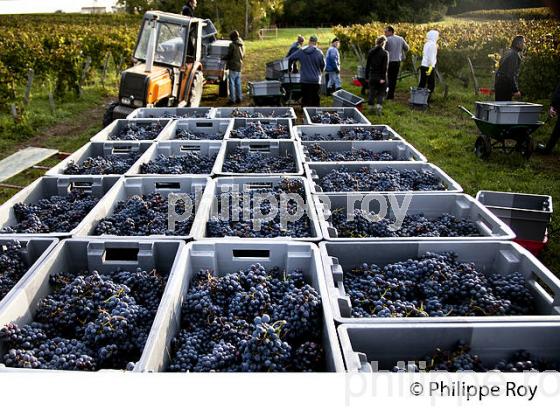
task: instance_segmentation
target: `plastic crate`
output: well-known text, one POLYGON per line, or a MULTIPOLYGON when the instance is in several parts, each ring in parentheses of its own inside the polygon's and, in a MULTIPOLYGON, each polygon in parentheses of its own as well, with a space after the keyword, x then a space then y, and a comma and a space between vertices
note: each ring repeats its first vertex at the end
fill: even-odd
POLYGON ((358 79, 365 79, 367 78, 366 73, 366 67, 362 66, 358 66, 357 68, 356 75, 358 79))
POLYGON ((553 212, 552 197, 545 195, 538 195, 519 193, 488 191, 478 191, 476 199, 484 205, 495 215, 511 227, 517 235, 518 239, 533 241, 544 241, 546 234, 547 227, 551 220, 553 212))
POLYGON ((267 63, 266 64, 267 67, 272 67, 274 70, 279 71, 288 71, 289 67, 289 60, 287 57, 282 59, 272 61, 267 63))
POLYGON ((230 43, 232 42, 228 40, 218 40, 211 42, 207 47, 207 55, 212 56, 222 57, 226 57, 228 53, 230 43))
POLYGON ((327 293, 318 250, 315 245, 298 242, 250 242, 243 240, 215 240, 189 243, 183 253, 182 264, 182 275, 175 275, 173 286, 169 286, 164 295, 165 308, 159 310, 145 348, 146 353, 137 365, 142 371, 157 372, 165 371, 170 363, 171 342, 180 329, 181 315, 181 305, 189 289, 190 282, 194 274, 204 269, 213 271, 219 275, 238 271, 256 263, 262 263, 266 268, 277 267, 286 270, 301 269, 304 273, 306 281, 321 293, 323 304, 323 333, 322 338, 326 359, 327 371, 342 372, 344 368, 333 320, 326 295, 327 293))
MULTIPOLYGON (((21 326, 30 323, 33 319, 39 301, 54 291, 49 282, 50 274, 58 272, 75 272, 83 270, 92 271, 96 270, 103 274, 119 269, 124 269, 134 271, 139 267, 147 270, 155 269, 169 274, 165 292, 169 292, 169 286, 175 282, 174 276, 183 274, 181 269, 179 256, 185 245, 180 241, 152 241, 138 239, 134 241, 115 241, 76 239, 68 239, 58 244, 54 249, 32 273, 26 279, 4 307, 0 311, 0 321, 2 325, 13 322, 21 326)), ((37 372, 37 370, 23 369, 9 369, 0 364, 0 371, 18 371, 37 372)), ((7 350, 0 341, 0 359, 7 350)), ((137 364, 134 371, 140 370, 137 364)), ((152 334, 155 329, 152 324, 152 334)), ((142 358, 147 353, 145 349, 142 358)))
POLYGON ((360 242, 365 240, 372 241, 382 241, 399 242, 415 240, 420 241, 451 241, 510 240, 516 237, 511 229, 488 211, 470 196, 463 194, 427 194, 421 195, 395 194, 373 197, 356 194, 336 194, 334 195, 319 195, 315 196, 317 210, 324 238, 329 241, 347 241, 360 242), (358 210, 363 208, 377 214, 386 209, 387 217, 394 217, 394 208, 393 204, 395 200, 399 207, 403 206, 410 197, 410 205, 405 209, 406 215, 422 214, 428 218, 437 218, 446 213, 459 218, 467 218, 476 225, 481 236, 473 237, 369 237, 359 238, 339 237, 337 230, 329 220, 331 216, 331 210, 341 209, 347 214, 350 209, 358 210))
POLYGON ((294 127, 294 130, 297 140, 302 141, 316 141, 327 140, 338 141, 336 140, 346 141, 350 139, 342 140, 338 135, 339 131, 344 133, 355 130, 374 130, 379 131, 382 135, 383 140, 392 141, 404 141, 404 139, 395 131, 390 127, 386 125, 302 125, 294 127))
POLYGON ((413 105, 422 106, 427 106, 430 93, 429 89, 425 88, 421 88, 411 87, 410 90, 410 98, 409 103, 413 105))
MULTIPOLYGON (((222 177, 212 180, 207 189, 208 193, 207 198, 211 198, 211 205, 200 211, 197 216, 201 218, 196 224, 197 231, 194 234, 194 240, 212 239, 216 239, 207 235, 207 223, 211 216, 220 216, 221 202, 221 195, 230 192, 238 192, 242 194, 250 191, 277 186, 283 179, 296 180, 302 181, 304 185, 306 194, 304 199, 306 206, 305 214, 309 219, 311 223, 311 236, 302 238, 285 236, 273 238, 242 238, 243 240, 258 241, 266 241, 275 240, 280 241, 291 240, 312 241, 317 242, 322 239, 321 231, 317 215, 307 179, 303 177, 288 177, 274 176, 252 177, 222 177)), ((228 237, 239 239, 239 237, 228 237)))
POLYGON ((226 79, 226 61, 220 57, 210 56, 205 56, 202 61, 203 71, 205 80, 221 81, 226 79))
POLYGON ((345 90, 341 89, 341 90, 336 91, 332 94, 333 102, 333 107, 354 107, 361 111, 363 105, 364 99, 349 92, 345 90))
POLYGON ((320 246, 335 321, 342 323, 369 324, 395 322, 400 323, 421 323, 440 322, 451 323, 455 322, 470 323, 498 322, 502 323, 513 322, 517 323, 532 322, 560 322, 560 280, 530 253, 516 243, 501 241, 438 241, 368 242, 349 242, 322 242, 320 246), (486 273, 508 274, 519 272, 524 274, 535 299, 537 315, 527 316, 454 316, 419 318, 351 318, 351 302, 344 288, 344 272, 362 263, 375 264, 381 267, 391 263, 419 257, 427 252, 437 253, 452 252, 457 253, 459 262, 474 263, 477 268, 486 273))
POLYGON ((539 122, 540 115, 543 109, 543 105, 524 102, 500 101, 494 102, 475 102, 476 114, 476 118, 495 124, 535 124, 539 122))
MULTIPOLYGON (((101 207, 103 198, 107 195, 118 181, 123 178, 119 176, 74 176, 47 176, 40 178, 21 190, 0 206, 0 229, 17 224, 13 208, 16 203, 35 203, 42 199, 48 198, 55 195, 67 196, 71 188, 87 191, 100 200, 89 213, 88 216, 95 212, 101 207)), ((34 233, 18 233, 0 234, 0 238, 11 236, 22 238, 37 237, 68 237, 73 235, 83 227, 87 218, 87 215, 75 228, 68 232, 34 233)))
POLYGON ((301 74, 297 73, 284 73, 280 79, 282 85, 299 84, 301 83, 301 74))
POLYGON ((225 118, 229 119, 234 118, 246 118, 253 119, 270 118, 291 119, 295 121, 297 117, 293 108, 291 107, 221 107, 215 109, 215 118, 225 118), (242 117, 240 114, 245 114, 249 117, 242 117), (236 111, 239 115, 235 115, 236 111))
POLYGON ((233 135, 233 131, 239 128, 248 126, 252 123, 259 123, 263 125, 279 125, 287 127, 289 137, 280 139, 287 140, 295 140, 295 136, 293 132, 292 120, 288 118, 235 118, 233 121, 232 132, 230 132, 226 139, 239 141, 240 140, 269 141, 274 139, 270 138, 266 139, 262 138, 263 139, 235 138, 233 135))
POLYGON ((283 70, 279 68, 279 65, 274 62, 270 62, 266 64, 265 71, 265 79, 268 80, 280 80, 284 75, 287 70, 283 70))
POLYGON ((211 171, 204 174, 145 174, 141 173, 141 166, 151 161, 157 161, 159 155, 164 155, 165 157, 176 156, 184 156, 190 153, 197 153, 200 155, 208 157, 218 154, 222 145, 222 141, 190 141, 163 141, 152 145, 129 170, 125 175, 127 177, 137 177, 150 176, 154 177, 163 176, 183 176, 188 175, 209 176, 213 173, 211 171))
POLYGON ((267 81, 262 81, 248 82, 249 94, 254 97, 274 97, 282 95, 281 84, 279 81, 274 80, 270 81, 266 80, 267 81))
POLYGON ((218 33, 218 32, 212 21, 209 19, 205 19, 203 20, 202 29, 202 38, 204 38, 215 37, 218 33))
POLYGON ((196 219, 196 213, 203 207, 200 203, 207 203, 205 189, 211 178, 199 176, 178 176, 167 176, 128 178, 120 180, 115 187, 104 199, 95 210, 91 212, 77 231, 74 236, 77 237, 85 237, 112 240, 116 240, 120 239, 127 240, 151 239, 158 240, 191 240, 194 231, 196 219), (196 194, 196 201, 193 205, 193 224, 188 235, 183 236, 175 235, 129 236, 105 235, 94 235, 95 230, 100 220, 113 214, 117 206, 119 201, 125 201, 135 195, 144 195, 157 192, 163 196, 167 196, 171 193, 177 194, 184 193, 192 193, 196 194))
POLYGON ((302 141, 300 144, 302 156, 305 162, 336 162, 334 161, 316 161, 312 159, 309 153, 309 147, 316 145, 330 153, 347 152, 365 149, 372 151, 376 153, 388 152, 392 154, 395 162, 427 162, 427 159, 411 145, 403 141, 302 141))
MULTIPOLYGON (((337 192, 324 192, 319 184, 319 180, 333 170, 343 168, 345 168, 351 172, 357 172, 365 167, 371 170, 382 170, 390 167, 397 170, 414 169, 420 171, 431 171, 440 179, 447 189, 444 191, 400 191, 413 193, 416 195, 423 195, 437 192, 458 193, 462 193, 463 190, 461 186, 438 167, 430 163, 408 162, 409 163, 395 162, 348 162, 322 163, 317 162, 313 163, 304 163, 306 175, 310 179, 312 194, 325 193, 329 194, 337 192)), ((359 191, 359 192, 366 193, 371 191, 359 191)), ((380 191, 376 191, 372 193, 383 193, 380 191)), ((391 191, 390 193, 395 193, 399 191, 391 191)))
POLYGON ((228 176, 269 176, 274 174, 265 172, 261 173, 254 173, 248 174, 229 172, 223 170, 224 163, 230 153, 239 147, 250 152, 258 152, 270 157, 275 157, 291 155, 294 160, 295 172, 281 172, 277 174, 288 176, 296 176, 304 174, 301 158, 297 147, 295 141, 285 140, 229 140, 224 142, 221 150, 217 157, 213 171, 213 175, 228 176))
POLYGON ((197 118, 195 119, 213 118, 213 108, 207 107, 158 107, 154 108, 139 108, 135 110, 127 116, 127 119, 149 119, 153 118, 182 119, 186 119, 197 118))
POLYGON ((23 238, 2 236, 0 239, 0 247, 2 247, 9 242, 14 241, 18 241, 22 247, 20 253, 28 268, 26 272, 8 293, 3 297, 0 296, 0 313, 3 308, 27 279, 35 271, 54 248, 58 242, 58 239, 54 238, 23 238))
POLYGON ((354 324, 338 326, 338 332, 347 372, 366 372, 389 371, 400 363, 403 368, 410 362, 425 361, 425 357, 434 353, 436 349, 449 350, 454 348, 460 340, 471 346, 471 353, 479 356, 484 366, 492 368, 501 360, 507 360, 518 351, 525 350, 533 354, 539 359, 555 362, 560 362, 560 324, 555 323, 499 324, 410 324, 406 325, 392 324, 364 325, 354 324))
POLYGON ((149 140, 132 140, 138 142, 153 142, 158 141, 160 136, 162 135, 166 128, 172 124, 172 120, 159 118, 157 119, 139 119, 119 119, 114 121, 90 139, 90 142, 123 141, 130 141, 128 140, 116 140, 110 139, 126 126, 131 124, 136 125, 140 125, 156 123, 162 124, 162 129, 156 138, 149 140))
MULTIPOLYGON (((86 144, 69 156, 45 173, 45 175, 64 175, 67 168, 70 163, 82 164, 88 158, 100 156, 105 157, 112 155, 119 156, 125 158, 132 155, 144 153, 152 144, 150 143, 143 143, 131 141, 119 141, 115 142, 91 142, 86 144)), ((122 174, 104 174, 116 176, 122 174)))
MULTIPOLYGON (((319 123, 314 123, 311 119, 314 115, 324 113, 338 114, 342 119, 344 121, 354 121, 350 124, 345 125, 354 125, 358 124, 367 125, 371 125, 371 123, 357 108, 353 107, 352 108, 348 107, 303 107, 304 117, 304 124, 312 125, 315 124, 321 124, 319 123)), ((322 124, 325 125, 333 125, 331 124, 322 124)))
POLYGON ((161 134, 160 142, 175 141, 217 141, 225 139, 229 134, 234 122, 230 119, 223 118, 215 119, 199 120, 190 119, 184 120, 177 120, 161 134), (186 140, 177 139, 177 132, 180 130, 190 131, 190 133, 200 135, 200 139, 186 140), (219 135, 218 139, 214 138, 219 135))

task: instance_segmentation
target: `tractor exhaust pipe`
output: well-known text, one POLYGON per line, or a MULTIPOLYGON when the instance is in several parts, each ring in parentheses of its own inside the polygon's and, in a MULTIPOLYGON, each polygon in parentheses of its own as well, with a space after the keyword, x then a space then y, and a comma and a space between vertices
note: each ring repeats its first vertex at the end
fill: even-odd
POLYGON ((156 19, 153 19, 150 23, 150 34, 147 51, 145 69, 145 73, 149 73, 152 71, 155 55, 157 36, 158 32, 156 23, 156 19))

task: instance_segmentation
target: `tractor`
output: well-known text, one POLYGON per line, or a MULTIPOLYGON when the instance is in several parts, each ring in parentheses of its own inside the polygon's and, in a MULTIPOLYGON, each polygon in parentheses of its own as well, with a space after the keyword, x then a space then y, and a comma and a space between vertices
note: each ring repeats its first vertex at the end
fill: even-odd
POLYGON ((207 21, 197 18, 156 11, 147 11, 144 16, 133 57, 134 65, 121 73, 118 101, 111 103, 108 107, 103 119, 104 127, 116 119, 125 118, 134 110, 140 107, 196 107, 200 105, 203 91, 204 79, 202 63, 202 31, 207 21))

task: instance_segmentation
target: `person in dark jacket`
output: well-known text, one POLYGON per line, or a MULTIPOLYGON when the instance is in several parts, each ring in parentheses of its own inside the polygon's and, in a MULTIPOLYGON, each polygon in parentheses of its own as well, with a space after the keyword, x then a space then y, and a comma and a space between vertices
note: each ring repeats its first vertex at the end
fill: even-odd
POLYGON ((369 105, 372 112, 375 103, 375 110, 378 115, 381 115, 383 100, 386 94, 387 88, 387 78, 389 54, 385 49, 387 39, 385 36, 381 36, 376 39, 376 46, 369 51, 367 59, 366 74, 369 79, 369 105))
POLYGON ((194 17, 194 10, 196 9, 197 5, 197 0, 188 0, 186 4, 183 7, 181 13, 183 16, 194 17))
MULTIPOLYGON (((296 52, 302 47, 305 40, 303 36, 302 35, 298 35, 296 40, 290 47, 286 56, 287 57, 289 57, 296 52)), ((294 62, 294 63, 290 65, 290 72, 294 73, 298 73, 297 63, 294 62)))
MULTIPOLYGON (((560 119, 557 119, 556 124, 547 144, 545 146, 541 144, 537 147, 538 151, 545 154, 551 154, 560 138, 560 119)), ((549 116, 552 118, 558 117, 560 114, 560 82, 559 82, 553 95, 549 112, 549 116)))
POLYGON ((521 53, 524 49, 525 45, 525 41, 523 36, 517 36, 513 39, 511 47, 500 60, 499 67, 496 73, 495 80, 495 101, 511 101, 515 97, 521 96, 518 83, 522 60, 521 53))
POLYGON ((302 97, 302 107, 320 107, 320 90, 322 75, 325 68, 325 61, 323 53, 317 46, 318 40, 316 36, 312 35, 309 39, 308 46, 297 51, 289 57, 289 64, 298 61, 300 62, 300 78, 302 97))
POLYGON ((230 35, 231 44, 229 46, 228 53, 225 58, 227 63, 226 67, 229 71, 228 77, 229 79, 229 92, 230 104, 240 103, 242 99, 242 91, 241 72, 243 64, 244 52, 244 43, 237 31, 232 31, 230 35))

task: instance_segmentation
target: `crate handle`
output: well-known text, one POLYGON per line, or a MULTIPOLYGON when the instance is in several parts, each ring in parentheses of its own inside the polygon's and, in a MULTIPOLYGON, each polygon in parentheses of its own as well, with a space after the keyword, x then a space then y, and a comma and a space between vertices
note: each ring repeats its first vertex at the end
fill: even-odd
POLYGON ((270 145, 264 144, 250 144, 249 146, 249 150, 251 151, 270 152, 270 145))
POLYGON ((156 182, 155 185, 155 189, 158 190, 179 190, 181 186, 180 187, 180 182, 176 182, 171 181, 167 182, 156 182))
POLYGON ((232 252, 234 258, 241 259, 268 259, 270 256, 270 250, 262 249, 234 249, 232 252))
POLYGON ((69 184, 69 190, 75 189, 78 190, 86 191, 91 192, 92 190, 93 183, 88 181, 74 181, 69 184))
POLYGON ((103 258, 104 261, 138 261, 138 257, 139 249, 137 248, 106 248, 103 258))
POLYGON ((483 230, 488 236, 492 236, 493 232, 494 233, 492 229, 492 225, 486 218, 483 214, 478 214, 479 219, 478 224, 481 230, 483 230))
POLYGON ((113 155, 114 154, 125 153, 130 153, 133 149, 134 148, 130 145, 126 145, 122 146, 114 146, 112 150, 113 155))
POLYGON ((213 123, 211 122, 197 122, 196 125, 196 127, 205 128, 209 128, 213 127, 213 123))
POLYGON ((250 183, 245 185, 245 189, 248 190, 252 190, 269 189, 273 187, 273 184, 271 183, 266 183, 262 182, 264 183, 250 183))
POLYGON ((182 152, 196 151, 200 151, 201 149, 200 145, 181 145, 180 150, 182 152))

